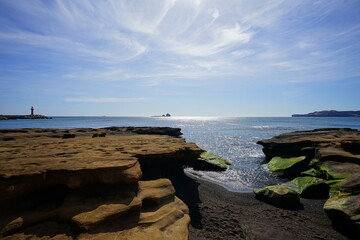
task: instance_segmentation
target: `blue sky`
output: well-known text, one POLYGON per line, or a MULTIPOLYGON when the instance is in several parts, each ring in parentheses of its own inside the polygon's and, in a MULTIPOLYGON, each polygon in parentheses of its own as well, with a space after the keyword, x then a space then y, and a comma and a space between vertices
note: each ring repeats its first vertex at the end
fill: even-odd
POLYGON ((294 113, 304 113, 320 110, 360 110, 360 1, 352 0, 164 0, 50 1, 0 0, 0 114, 26 114, 33 105, 37 113, 54 116, 96 115, 119 116, 149 116, 169 112, 176 116, 289 116, 294 113))

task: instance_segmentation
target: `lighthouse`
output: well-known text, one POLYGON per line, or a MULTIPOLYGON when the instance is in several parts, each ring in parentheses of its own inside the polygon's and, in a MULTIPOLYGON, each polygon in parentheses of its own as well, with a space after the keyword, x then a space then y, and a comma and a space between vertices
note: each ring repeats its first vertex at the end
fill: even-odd
POLYGON ((31 110, 31 116, 34 116, 34 107, 32 105, 31 110))

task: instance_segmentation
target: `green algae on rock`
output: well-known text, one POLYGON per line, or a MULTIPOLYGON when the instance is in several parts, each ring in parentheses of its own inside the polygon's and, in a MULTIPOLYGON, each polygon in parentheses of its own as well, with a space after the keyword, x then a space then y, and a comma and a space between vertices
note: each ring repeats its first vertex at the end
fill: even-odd
POLYGON ((272 185, 261 189, 254 189, 255 197, 258 199, 268 203, 275 206, 283 208, 297 208, 301 206, 299 194, 291 188, 287 186, 276 185, 272 185))
POLYGON ((264 147, 263 151, 268 159, 275 158, 273 163, 269 164, 269 169, 273 172, 289 179, 295 179, 282 185, 290 187, 301 194, 301 197, 311 197, 318 196, 319 192, 315 190, 318 182, 321 190, 329 189, 327 194, 330 198, 326 203, 324 207, 325 210, 337 229, 347 236, 355 236, 357 240, 360 233, 360 194, 360 131, 355 129, 336 128, 318 129, 308 131, 300 131, 282 134, 266 140, 257 142, 264 147), (291 161, 283 161, 275 156, 305 156, 309 160, 294 164, 291 168, 294 170, 289 173, 277 166, 279 165, 291 165, 291 161), (311 178, 295 178, 300 176, 311 178), (309 193, 308 189, 312 189, 309 193), (312 177, 316 178, 311 180, 312 177))
POLYGON ((197 160, 195 160, 190 164, 197 170, 201 170, 220 171, 225 171, 231 164, 230 162, 221 157, 210 152, 203 152, 197 160))
POLYGON ((337 179, 344 179, 350 177, 354 174, 360 173, 360 165, 352 163, 344 162, 329 161, 325 161, 318 167, 320 167, 320 171, 324 173, 326 176, 328 180, 337 179))
POLYGON ((291 181, 289 182, 294 185, 296 189, 293 190, 295 190, 299 193, 301 197, 314 198, 326 198, 328 197, 329 187, 324 179, 309 176, 306 176, 302 177, 298 177, 291 181))
POLYGON ((323 174, 318 170, 313 168, 310 169, 301 173, 302 176, 306 176, 317 177, 321 178, 323 174))
POLYGON ((278 175, 285 176, 292 175, 299 171, 306 160, 306 156, 292 157, 288 158, 277 156, 278 157, 273 157, 269 163, 268 162, 268 167, 271 172, 278 175))

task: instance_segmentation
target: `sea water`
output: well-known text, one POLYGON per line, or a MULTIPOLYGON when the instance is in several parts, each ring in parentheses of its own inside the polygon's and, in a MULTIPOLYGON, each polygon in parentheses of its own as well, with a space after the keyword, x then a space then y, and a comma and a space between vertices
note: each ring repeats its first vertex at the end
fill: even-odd
POLYGON ((191 169, 186 169, 187 173, 219 184, 233 191, 250 191, 254 188, 259 188, 267 185, 280 183, 282 180, 271 174, 264 163, 264 156, 261 146, 256 144, 257 141, 273 137, 282 133, 305 130, 311 130, 317 128, 351 128, 360 130, 360 118, 352 117, 345 118, 339 117, 328 118, 326 117, 315 118, 310 117, 288 118, 284 117, 278 118, 234 118, 212 117, 101 117, 55 117, 52 119, 32 119, 0 121, 0 129, 29 128, 96 128, 114 126, 144 126, 177 127, 182 129, 183 137, 189 142, 194 142, 200 147, 215 154, 219 155, 232 162, 231 168, 224 172, 217 172, 195 171, 191 169))

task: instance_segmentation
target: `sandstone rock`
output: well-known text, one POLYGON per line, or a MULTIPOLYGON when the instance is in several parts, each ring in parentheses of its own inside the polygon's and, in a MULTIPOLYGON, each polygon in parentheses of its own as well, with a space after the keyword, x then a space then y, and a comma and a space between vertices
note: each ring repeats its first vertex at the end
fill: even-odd
POLYGON ((317 129, 310 131, 303 131, 287 133, 281 134, 270 139, 259 141, 257 142, 265 148, 263 150, 268 160, 272 158, 272 157, 284 155, 293 156, 307 156, 311 158, 315 157, 315 150, 323 144, 323 146, 330 146, 337 143, 341 147, 341 142, 345 142, 345 145, 354 142, 358 142, 360 138, 360 132, 356 130, 352 129, 340 128, 335 128, 331 129, 317 129))
POLYGON ((170 166, 177 171, 183 171, 182 166, 194 158, 198 158, 202 150, 192 143, 186 143, 184 139, 166 136, 167 132, 175 136, 179 130, 148 128, 114 128, 108 129, 38 129, 0 130, 0 139, 9 138, 0 145, 0 206, 2 213, 0 219, 0 236, 9 239, 154 239, 188 239, 189 210, 186 205, 176 197, 174 188, 168 178, 151 181, 139 181, 143 175, 141 169, 158 168, 171 174, 170 166), (145 132, 152 135, 141 135, 137 132, 145 132), (152 134, 160 131, 161 136, 152 134))
POLYGON ((140 181, 139 184, 139 191, 138 196, 142 201, 144 209, 145 208, 149 206, 155 205, 157 206, 165 202, 172 201, 174 200, 175 194, 175 190, 170 180, 168 179, 157 179, 159 180, 147 181, 140 181))
POLYGON ((274 186, 269 186, 262 189, 254 189, 254 191, 256 198, 263 201, 278 207, 285 208, 297 208, 301 206, 299 194, 291 188, 286 186, 276 185, 272 185, 274 186))
POLYGON ((223 158, 219 156, 209 152, 205 152, 200 155, 200 158, 196 159, 189 164, 196 170, 219 171, 223 171, 227 170, 231 163, 223 158))

